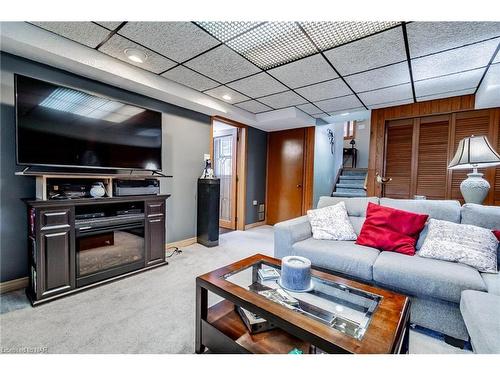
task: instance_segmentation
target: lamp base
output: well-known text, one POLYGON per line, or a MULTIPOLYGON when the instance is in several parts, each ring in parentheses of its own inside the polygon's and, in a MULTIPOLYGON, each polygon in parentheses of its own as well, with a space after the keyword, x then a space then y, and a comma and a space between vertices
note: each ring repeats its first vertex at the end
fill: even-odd
POLYGON ((488 181, 482 178, 483 174, 479 172, 478 174, 476 170, 472 173, 467 174, 468 178, 463 181, 460 186, 460 189, 466 203, 482 204, 487 195, 490 188, 488 181))

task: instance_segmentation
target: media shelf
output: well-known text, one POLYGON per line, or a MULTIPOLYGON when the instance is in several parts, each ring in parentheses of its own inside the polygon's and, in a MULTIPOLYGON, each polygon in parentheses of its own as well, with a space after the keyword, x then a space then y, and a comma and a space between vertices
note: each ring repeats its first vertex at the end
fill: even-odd
POLYGON ((28 215, 28 247, 30 274, 30 282, 26 292, 33 306, 143 271, 167 264, 165 257, 165 218, 166 200, 170 195, 142 195, 140 196, 89 198, 58 200, 25 199, 28 215))

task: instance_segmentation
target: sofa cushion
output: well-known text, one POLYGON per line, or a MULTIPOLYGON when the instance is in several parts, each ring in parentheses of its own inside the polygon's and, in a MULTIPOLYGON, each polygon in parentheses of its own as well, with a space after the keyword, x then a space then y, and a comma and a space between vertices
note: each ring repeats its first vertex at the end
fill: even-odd
MULTIPOLYGON (((380 198, 380 205, 391 207, 412 212, 426 214, 431 218, 449 221, 456 223, 460 223, 460 205, 459 201, 449 200, 420 200, 402 199, 380 198)), ((421 248, 427 234, 427 226, 423 230, 420 234, 416 247, 417 250, 421 248)))
POLYGON ((487 289, 488 293, 491 293, 500 296, 500 273, 495 274, 487 273, 482 273, 481 276, 482 277, 487 289))
POLYGON ((500 354, 500 296, 470 290, 462 291, 462 297, 460 303, 460 309, 469 334, 471 338, 471 343, 475 352, 479 354, 500 354))
POLYGON ((476 204, 466 203, 461 209, 461 223, 466 224, 478 226, 492 230, 495 229, 500 229, 500 207, 496 206, 484 206, 476 204))
POLYGON ((366 216, 366 210, 369 202, 376 204, 379 204, 379 199, 376 197, 352 197, 354 198, 335 197, 321 196, 318 202, 317 208, 322 208, 328 206, 337 204, 342 201, 344 202, 349 216, 353 216, 362 217, 366 216))
POLYGON ((409 255, 414 255, 415 251, 415 245, 419 235, 427 221, 428 215, 424 215, 369 203, 368 206, 366 220, 357 239, 356 244, 372 247, 385 251, 392 251, 409 255))
POLYGON ((372 271, 373 265, 379 254, 378 250, 373 248, 357 245, 352 241, 325 241, 308 238, 308 239, 298 242, 293 245, 293 254, 309 258, 313 265, 364 280, 371 281, 373 273, 372 271))
POLYGON ((382 252, 377 259, 373 267, 373 278, 376 282, 409 294, 413 296, 422 296, 435 298, 457 303, 460 301, 460 295, 463 290, 470 289, 474 290, 485 291, 486 287, 479 272, 473 268, 463 264, 425 258, 414 256, 412 257, 401 254, 390 252, 382 252))

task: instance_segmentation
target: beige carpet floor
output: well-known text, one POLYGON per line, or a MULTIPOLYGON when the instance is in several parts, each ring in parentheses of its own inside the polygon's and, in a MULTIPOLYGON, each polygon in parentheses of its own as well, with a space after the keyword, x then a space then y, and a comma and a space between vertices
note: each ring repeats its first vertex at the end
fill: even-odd
MULTIPOLYGON (((29 304, 21 291, 0 295, 1 312, 0 321, 0 353, 9 350, 27 350, 35 348, 46 348, 47 353, 194 353, 195 277, 201 274, 259 252, 264 254, 273 255, 273 228, 267 225, 243 232, 237 231, 222 234, 219 247, 207 248, 197 244, 183 248, 182 253, 169 258, 169 265, 33 308, 29 304)), ((412 330, 410 337, 410 353, 470 353, 448 345, 444 341, 412 330)), ((214 303, 217 299, 211 298, 209 303, 214 303)))

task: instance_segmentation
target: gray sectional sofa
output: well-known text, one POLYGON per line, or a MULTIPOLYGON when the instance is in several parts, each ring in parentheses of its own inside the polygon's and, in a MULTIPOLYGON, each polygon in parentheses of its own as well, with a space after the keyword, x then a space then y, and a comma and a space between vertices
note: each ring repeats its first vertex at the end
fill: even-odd
MULTIPOLYGON (((357 245, 352 241, 313 240, 311 228, 307 215, 298 218, 275 224, 275 257, 280 258, 289 255, 299 255, 309 258, 314 266, 343 276, 403 293, 411 297, 411 323, 440 332, 453 338, 468 340, 470 335, 474 349, 481 352, 500 352, 500 319, 497 314, 492 321, 486 323, 489 327, 477 327, 468 320, 475 320, 472 314, 477 314, 478 306, 473 302, 484 297, 489 301, 483 310, 492 310, 491 304, 500 305, 500 274, 484 274, 467 265, 420 257, 418 251, 424 242, 427 230, 422 231, 417 244, 417 255, 411 256, 390 252, 382 252, 373 248, 357 245), (489 331, 490 335, 485 343, 481 331, 489 331), (491 339, 491 335, 496 329, 496 340, 491 339), (472 297, 468 295, 473 290, 472 297)), ((444 200, 404 200, 372 197, 364 198, 349 198, 321 197, 318 204, 318 209, 344 200, 352 225, 358 235, 364 222, 368 202, 413 212, 428 214, 432 218, 458 223, 471 224, 491 229, 500 227, 500 207, 492 207, 468 204, 462 207, 458 201, 444 200)))

